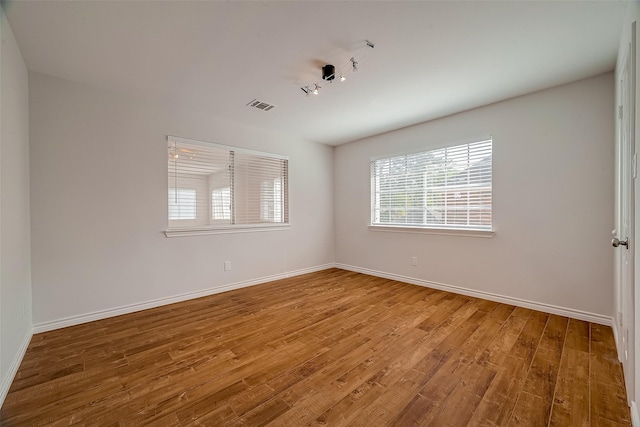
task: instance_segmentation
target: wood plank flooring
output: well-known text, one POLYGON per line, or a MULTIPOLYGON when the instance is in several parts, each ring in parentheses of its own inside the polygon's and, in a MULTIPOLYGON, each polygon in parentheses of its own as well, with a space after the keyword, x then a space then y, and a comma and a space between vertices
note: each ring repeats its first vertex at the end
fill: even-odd
POLYGON ((45 333, 34 336, 0 413, 1 426, 51 426, 74 425, 107 426, 238 426, 404 426, 423 425, 446 426, 630 426, 622 373, 610 327, 341 270, 333 269, 45 333))

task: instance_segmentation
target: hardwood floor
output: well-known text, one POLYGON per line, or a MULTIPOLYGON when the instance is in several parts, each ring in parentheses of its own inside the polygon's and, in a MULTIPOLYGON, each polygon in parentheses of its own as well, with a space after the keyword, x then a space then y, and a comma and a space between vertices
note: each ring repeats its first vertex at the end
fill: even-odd
POLYGON ((354 273, 333 269, 54 331, 34 336, 0 413, 1 426, 46 425, 128 426, 133 425, 179 426, 194 425, 351 426, 418 425, 451 426, 589 426, 631 425, 622 374, 610 328, 549 314, 354 273))

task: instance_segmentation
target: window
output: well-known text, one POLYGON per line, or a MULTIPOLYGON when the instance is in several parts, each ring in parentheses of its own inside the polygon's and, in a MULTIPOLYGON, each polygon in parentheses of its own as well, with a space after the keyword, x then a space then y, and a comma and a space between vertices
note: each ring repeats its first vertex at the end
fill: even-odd
POLYGON ((261 227, 270 227, 288 224, 288 157, 174 137, 168 137, 168 159, 169 207, 168 214, 169 230, 224 230, 261 227))
POLYGON ((169 206, 169 220, 194 220, 196 217, 196 189, 180 188, 169 188, 168 194, 169 206))
POLYGON ((478 142, 411 154, 373 160, 371 164, 371 225, 457 229, 491 230, 492 226, 492 139, 478 142))
POLYGON ((211 196, 212 208, 212 220, 231 220, 231 196, 230 187, 223 187, 225 188, 216 189, 212 190, 211 196))
POLYGON ((282 210, 283 204, 283 195, 282 178, 276 178, 276 179, 264 181, 262 185, 262 194, 261 219, 268 221, 272 220, 275 222, 282 222, 283 214, 282 210))

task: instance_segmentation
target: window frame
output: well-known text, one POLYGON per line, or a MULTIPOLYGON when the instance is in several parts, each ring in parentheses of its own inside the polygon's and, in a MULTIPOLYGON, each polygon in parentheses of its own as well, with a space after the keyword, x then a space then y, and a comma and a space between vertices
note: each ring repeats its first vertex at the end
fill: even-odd
MULTIPOLYGON (((473 237, 493 237, 495 233, 494 211, 493 172, 494 142, 491 136, 466 141, 462 141, 446 144, 417 151, 412 151, 383 155, 370 158, 369 165, 369 223, 367 226, 370 231, 395 232, 403 233, 420 234, 473 237), (398 224, 374 222, 375 202, 376 198, 373 168, 376 161, 424 153, 437 152, 442 150, 471 145, 477 143, 487 142, 491 140, 491 225, 488 227, 462 226, 455 226, 455 224, 445 224, 441 225, 431 224, 398 224)), ((422 191, 428 191, 428 187, 422 187, 422 191)))
MULTIPOLYGON (((283 219, 287 222, 273 223, 237 224, 215 224, 216 220, 210 219, 213 222, 208 225, 196 226, 173 226, 169 225, 168 199, 168 192, 167 197, 166 209, 167 227, 164 231, 165 237, 175 237, 235 233, 256 232, 285 230, 290 228, 291 224, 289 210, 289 177, 288 156, 209 142, 196 140, 168 135, 166 140, 167 144, 166 149, 168 150, 171 143, 197 145, 205 147, 223 150, 286 161, 286 173, 284 187, 283 219)), ((170 186, 167 177, 167 190, 170 186)), ((233 192, 231 196, 231 203, 233 203, 233 192)), ((213 212, 209 212, 209 216, 213 217, 213 212)), ((231 187, 231 193, 233 190, 233 183, 231 187)), ((209 198, 209 204, 213 203, 209 198)), ((208 194, 210 199, 211 194, 208 194)))

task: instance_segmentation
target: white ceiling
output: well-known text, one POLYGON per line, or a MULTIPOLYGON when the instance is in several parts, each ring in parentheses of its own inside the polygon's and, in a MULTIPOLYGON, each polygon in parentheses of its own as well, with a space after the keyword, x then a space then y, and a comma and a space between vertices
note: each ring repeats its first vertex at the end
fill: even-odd
POLYGON ((622 20, 627 1, 428 1, 346 2, 324 1, 195 2, 179 1, 126 2, 106 1, 13 1, 3 5, 29 70, 109 89, 169 101, 186 108, 198 109, 228 120, 280 132, 331 145, 336 145, 612 70, 615 62, 622 20), (340 71, 353 55, 359 62, 359 71, 353 74, 346 65, 346 82, 322 83, 320 66, 330 62, 340 71), (245 106, 255 98, 277 106, 268 113, 245 106), (306 97, 299 87, 319 81, 322 87, 319 95, 306 97), (365 46, 366 38, 376 44, 374 50, 365 46))

